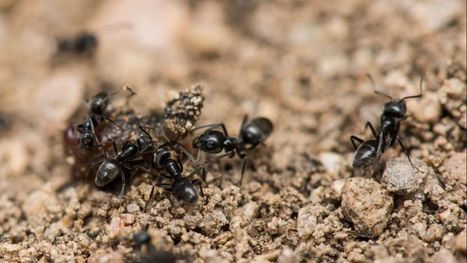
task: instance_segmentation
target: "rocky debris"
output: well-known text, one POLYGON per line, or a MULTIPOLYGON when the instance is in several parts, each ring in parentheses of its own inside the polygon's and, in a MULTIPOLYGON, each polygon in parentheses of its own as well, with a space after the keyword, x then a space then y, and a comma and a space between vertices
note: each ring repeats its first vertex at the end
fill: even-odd
POLYGON ((447 159, 445 161, 440 169, 441 171, 440 178, 444 184, 448 185, 453 186, 457 184, 467 185, 467 179, 466 175, 467 167, 467 152, 463 151, 464 152, 458 152, 453 154, 447 159))
POLYGON ((381 235, 385 228, 393 208, 393 197, 381 185, 374 180, 360 177, 355 177, 347 180, 346 184, 344 185, 342 199, 342 209, 345 216, 348 219, 354 224, 354 228, 363 236, 377 236, 381 235))
POLYGON ((203 86, 197 85, 181 92, 174 98, 167 103, 163 117, 164 119, 162 124, 164 131, 169 139, 174 140, 181 139, 188 135, 188 134, 194 126, 196 122, 200 117, 204 99, 203 92, 203 86))
POLYGON ((463 128, 463 129, 467 129, 467 121, 465 117, 467 113, 466 107, 466 86, 465 82, 455 78, 451 78, 444 81, 443 85, 438 92, 440 99, 440 101, 443 106, 456 120, 457 124, 463 128))
POLYGON ((387 162, 386 167, 382 176, 381 183, 385 186, 388 191, 394 193, 403 195, 407 195, 413 193, 418 190, 423 181, 426 176, 428 170, 428 166, 422 161, 418 159, 413 159, 412 161, 414 165, 413 167, 406 155, 391 160, 387 162))
POLYGON ((458 262, 452 253, 448 250, 444 248, 442 248, 442 249, 433 255, 432 260, 433 263, 456 263, 458 262))
POLYGON ((301 237, 306 237, 313 233, 317 224, 317 213, 319 213, 316 206, 312 205, 301 208, 298 212, 297 223, 297 227, 298 235, 301 237))
POLYGON ((422 109, 424 110, 416 110, 411 112, 416 120, 421 123, 436 123, 440 118, 442 112, 441 105, 438 98, 437 94, 432 92, 423 94, 423 97, 418 100, 412 100, 407 102, 408 108, 422 109))
POLYGON ((462 205, 467 206, 467 178, 466 174, 467 168, 466 152, 459 152, 452 154, 449 158, 444 161, 443 165, 439 168, 440 172, 440 179, 444 185, 447 193, 444 199, 455 203, 462 206, 462 205))

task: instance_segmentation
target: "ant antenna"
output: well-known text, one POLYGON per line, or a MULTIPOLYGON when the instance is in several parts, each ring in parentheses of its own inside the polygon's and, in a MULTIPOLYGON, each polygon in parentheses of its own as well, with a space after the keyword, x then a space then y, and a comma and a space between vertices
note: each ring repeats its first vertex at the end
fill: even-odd
POLYGON ((128 85, 125 85, 123 88, 124 91, 128 91, 130 95, 126 96, 125 101, 125 105, 129 105, 131 98, 135 96, 136 95, 138 94, 128 85))
POLYGON ((420 92, 418 95, 414 95, 405 97, 400 100, 401 101, 403 101, 407 99, 413 98, 417 98, 422 96, 423 94, 422 88, 423 86, 423 82, 426 76, 426 74, 425 74, 421 77, 419 86, 420 92))
POLYGON ((376 85, 374 80, 370 74, 366 74, 367 77, 371 83, 373 88, 374 93, 388 97, 391 101, 392 100, 394 99, 389 95, 380 91, 379 92, 376 88, 376 85))

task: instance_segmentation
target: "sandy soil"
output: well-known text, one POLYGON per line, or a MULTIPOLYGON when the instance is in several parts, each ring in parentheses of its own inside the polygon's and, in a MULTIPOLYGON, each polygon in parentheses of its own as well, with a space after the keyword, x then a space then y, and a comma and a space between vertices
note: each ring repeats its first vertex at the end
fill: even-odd
MULTIPOLYGON (((466 2, 452 0, 408 1, 165 1, 161 0, 125 1, 21 1, 1 0, 0 9, 0 262, 137 262, 145 252, 137 249, 132 240, 133 234, 142 230, 150 232, 153 247, 201 262, 466 262, 466 43, 466 2), (172 203, 159 187, 145 212, 152 185, 148 173, 134 176, 123 200, 114 193, 72 175, 73 157, 66 154, 63 145, 64 130, 72 123, 83 122, 86 110, 84 102, 103 89, 116 91, 128 84, 138 93, 127 106, 117 99, 111 103, 114 109, 132 108, 136 115, 163 112, 166 103, 180 91, 198 83, 203 84, 205 101, 197 125, 223 121, 232 135, 237 135, 243 115, 268 117, 273 121, 275 130, 264 146, 250 153, 243 186, 238 188, 241 163, 239 159, 224 159, 208 166, 206 195, 194 206, 172 203), (414 170, 398 147, 388 150, 381 159, 382 171, 373 178, 358 176, 352 170, 353 148, 349 140, 351 134, 372 138, 364 122, 378 123, 385 98, 374 94, 366 73, 372 74, 379 88, 397 98, 418 93, 419 79, 425 74, 424 97, 407 102, 409 117, 403 121, 400 132, 419 171, 414 170), (83 31, 93 32, 99 39, 95 52, 78 55, 56 52, 56 39, 73 36, 83 31)), ((189 145, 192 137, 188 136, 182 143, 189 145)))

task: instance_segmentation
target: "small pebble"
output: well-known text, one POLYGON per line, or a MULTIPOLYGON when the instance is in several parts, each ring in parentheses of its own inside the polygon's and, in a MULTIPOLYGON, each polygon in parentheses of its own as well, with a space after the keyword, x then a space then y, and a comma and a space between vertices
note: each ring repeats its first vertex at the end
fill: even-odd
POLYGON ((386 164, 386 168, 382 176, 381 183, 385 185, 387 190, 394 193, 405 195, 412 193, 418 190, 423 181, 426 176, 428 168, 426 164, 422 161, 417 159, 412 160, 413 164, 421 171, 417 171, 416 168, 411 165, 407 157, 408 156, 402 156, 391 160, 386 164))
POLYGON ((335 153, 331 152, 326 152, 319 155, 320 162, 322 163, 327 171, 333 174, 338 174, 339 171, 342 166, 343 162, 343 160, 340 154, 335 153))
POLYGON ((138 205, 134 203, 129 203, 131 204, 128 204, 126 208, 127 212, 131 213, 135 213, 140 211, 140 209, 138 205))
POLYGON ((297 223, 297 227, 298 235, 301 237, 306 237, 312 234, 317 224, 317 219, 315 215, 315 213, 313 213, 315 206, 308 206, 301 208, 298 212, 297 223))
POLYGON ((453 184, 460 183, 466 186, 467 182, 467 175, 466 177, 467 165, 466 152, 461 152, 455 153, 444 162, 443 167, 443 171, 441 174, 441 180, 446 184, 453 184))
POLYGON ((385 228, 393 208, 393 199, 389 192, 382 187, 379 183, 371 179, 360 177, 354 177, 349 179, 348 179, 343 189, 342 204, 343 212, 346 218, 353 222, 356 231, 365 236, 377 236, 381 235, 385 228))

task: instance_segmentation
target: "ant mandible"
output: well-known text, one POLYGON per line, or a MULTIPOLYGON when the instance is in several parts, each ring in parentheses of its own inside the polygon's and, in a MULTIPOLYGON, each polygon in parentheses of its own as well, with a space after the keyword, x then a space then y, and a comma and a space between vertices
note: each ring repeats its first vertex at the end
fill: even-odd
POLYGON ((192 132, 198 129, 207 128, 207 130, 193 140, 193 147, 197 149, 196 158, 192 158, 194 162, 198 162, 201 152, 212 154, 219 154, 210 160, 214 160, 226 157, 233 158, 237 154, 243 161, 241 171, 240 185, 242 184, 244 171, 247 159, 247 152, 255 148, 266 140, 273 131, 273 124, 268 118, 262 117, 255 118, 248 122, 248 117, 246 114, 242 121, 238 137, 232 137, 228 135, 226 127, 223 123, 218 123, 205 125, 194 128, 192 132), (221 131, 214 129, 219 127, 223 130, 221 131))

